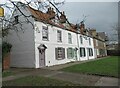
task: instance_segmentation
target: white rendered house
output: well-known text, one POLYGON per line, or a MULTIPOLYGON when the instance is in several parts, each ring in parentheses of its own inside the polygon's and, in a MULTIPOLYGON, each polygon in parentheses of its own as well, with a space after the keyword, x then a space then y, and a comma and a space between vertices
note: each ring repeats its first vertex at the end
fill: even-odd
MULTIPOLYGON (((39 68, 47 66, 51 66, 60 64, 64 64, 73 61, 79 61, 93 59, 95 58, 94 51, 93 38, 87 35, 83 35, 75 29, 75 30, 67 25, 69 24, 67 23, 60 23, 58 19, 53 15, 53 19, 50 21, 43 20, 46 19, 50 16, 45 14, 49 14, 49 12, 47 13, 43 13, 40 11, 38 11, 30 7, 21 7, 20 9, 26 16, 30 16, 29 19, 29 20, 31 23, 26 23, 22 24, 22 29, 24 29, 24 32, 20 30, 17 31, 11 30, 7 38, 8 41, 13 45, 11 53, 11 67, 16 67, 35 68, 39 68)), ((16 24, 16 28, 19 29, 20 27, 19 21, 20 22, 26 20, 24 16, 20 14, 19 10, 16 9, 13 14, 12 19, 19 22, 16 24)), ((60 21, 64 21, 64 16, 62 19, 62 16, 60 21)), ((21 5, 21 3, 17 4, 20 5, 21 5)))

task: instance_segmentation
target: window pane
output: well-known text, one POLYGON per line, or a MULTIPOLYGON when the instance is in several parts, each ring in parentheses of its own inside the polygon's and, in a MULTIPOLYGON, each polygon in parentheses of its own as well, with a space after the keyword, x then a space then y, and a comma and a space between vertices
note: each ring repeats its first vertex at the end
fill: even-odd
POLYGON ((57 36, 58 42, 61 42, 62 40, 62 35, 61 31, 58 30, 57 32, 57 36))
POLYGON ((65 49, 61 47, 60 47, 58 48, 57 49, 57 54, 56 52, 57 56, 56 54, 57 58, 58 59, 60 59, 58 60, 66 58, 65 57, 65 49))
POLYGON ((48 28, 44 26, 43 27, 42 32, 42 36, 43 40, 48 40, 48 28))
POLYGON ((91 39, 89 37, 89 45, 91 45, 91 39))
POLYGON ((83 44, 83 40, 81 35, 80 38, 80 43, 83 44))
POLYGON ((75 49, 71 48, 69 48, 67 49, 67 53, 68 57, 67 55, 68 58, 73 58, 74 56, 74 51, 73 50, 75 49))
POLYGON ((68 33, 68 43, 72 43, 72 37, 70 33, 68 33))
POLYGON ((85 57, 86 56, 85 49, 86 48, 80 48, 80 57, 85 57))
POLYGON ((58 48, 58 58, 62 58, 62 48, 58 48))

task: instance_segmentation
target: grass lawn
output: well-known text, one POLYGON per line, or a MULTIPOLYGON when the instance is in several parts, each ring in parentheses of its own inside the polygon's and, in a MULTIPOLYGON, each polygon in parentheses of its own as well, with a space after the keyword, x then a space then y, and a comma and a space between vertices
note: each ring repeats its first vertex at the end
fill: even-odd
POLYGON ((7 70, 3 72, 2 73, 2 77, 6 77, 14 74, 14 73, 8 70, 7 70))
POLYGON ((63 81, 50 78, 46 77, 36 76, 26 76, 28 77, 24 77, 17 79, 9 81, 5 81, 1 82, 4 83, 1 85, 6 86, 78 86, 78 84, 74 84, 70 82, 63 81))
POLYGON ((120 60, 120 57, 114 56, 110 57, 106 57, 105 59, 95 60, 97 61, 92 61, 80 64, 75 65, 65 68, 61 69, 62 71, 71 72, 79 73, 90 74, 100 75, 109 76, 118 77, 118 57, 120 60))

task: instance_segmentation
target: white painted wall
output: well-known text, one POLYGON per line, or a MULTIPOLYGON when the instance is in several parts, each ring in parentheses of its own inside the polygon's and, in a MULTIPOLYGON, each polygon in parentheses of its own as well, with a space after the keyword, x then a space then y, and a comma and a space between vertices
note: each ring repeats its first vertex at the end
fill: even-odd
MULTIPOLYGON (((27 23, 24 23, 22 26, 24 30, 22 31, 20 28, 20 26, 18 23, 16 26, 18 30, 19 31, 15 31, 14 29, 9 31, 9 34, 7 38, 6 38, 8 42, 12 44, 11 56, 10 63, 11 67, 22 67, 31 68, 35 68, 35 60, 34 55, 35 57, 34 47, 35 49, 34 44, 34 33, 33 29, 34 30, 32 25, 27 23), (23 32, 24 31, 24 34, 23 32)), ((26 11, 25 8, 22 7, 20 8, 23 13, 25 13, 25 15, 30 15, 30 14, 27 9, 26 11)), ((13 21, 15 15, 20 15, 20 12, 17 10, 16 10, 13 15, 12 18, 13 21)), ((19 18, 19 22, 22 21, 22 23, 25 19, 23 15, 22 14, 19 18)), ((29 16, 29 20, 33 23, 34 20, 30 17, 29 16)))
POLYGON ((94 59, 95 58, 95 54, 93 42, 93 38, 80 34, 78 36, 79 44, 79 48, 82 47, 86 48, 85 49, 86 55, 85 57, 80 57, 79 55, 79 60, 81 61, 90 59, 94 59), (86 56, 88 55, 87 48, 92 48, 93 52, 93 56, 86 56), (83 44, 81 44, 80 40, 80 36, 82 36, 83 42, 83 44), (89 37, 91 41, 91 45, 89 45, 89 37), (87 37, 87 41, 85 38, 83 37, 87 37))
POLYGON ((46 25, 40 22, 35 22, 35 23, 38 27, 40 32, 39 34, 36 30, 35 33, 35 51, 36 55, 35 53, 36 61, 36 68, 39 68, 39 52, 37 47, 41 44, 41 43, 46 45, 47 47, 46 52, 45 50, 45 54, 46 66, 50 66, 59 64, 63 64, 71 61, 75 61, 75 58, 71 59, 68 59, 67 56, 67 48, 70 47, 74 48, 77 47, 77 37, 76 33, 74 33, 70 31, 65 30, 57 27, 50 26, 50 25, 48 26, 49 36, 49 41, 43 41, 42 38, 42 28, 43 24, 45 27, 46 25), (55 48, 58 48, 56 47, 61 47, 65 48, 65 59, 61 60, 56 60, 55 55, 55 48), (62 32, 62 40, 61 44, 60 42, 57 42, 57 30, 61 30, 62 32), (69 44, 68 41, 68 33, 71 33, 72 37, 72 44, 69 44))

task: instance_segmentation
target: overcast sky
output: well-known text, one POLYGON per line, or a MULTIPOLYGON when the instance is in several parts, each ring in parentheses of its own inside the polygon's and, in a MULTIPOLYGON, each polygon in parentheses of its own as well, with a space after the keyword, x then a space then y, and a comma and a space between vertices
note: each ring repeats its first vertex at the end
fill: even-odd
MULTIPOLYGON (((118 3, 116 2, 66 2, 60 9, 60 10, 64 10, 66 15, 70 22, 77 23, 81 21, 83 21, 81 20, 85 17, 83 15, 87 16, 85 23, 87 28, 94 28, 99 32, 103 32, 101 31, 105 32, 110 35, 110 38, 112 33, 113 34, 112 27, 113 25, 117 24, 118 20, 118 3)), ((112 36, 113 37, 115 35, 112 36)))

